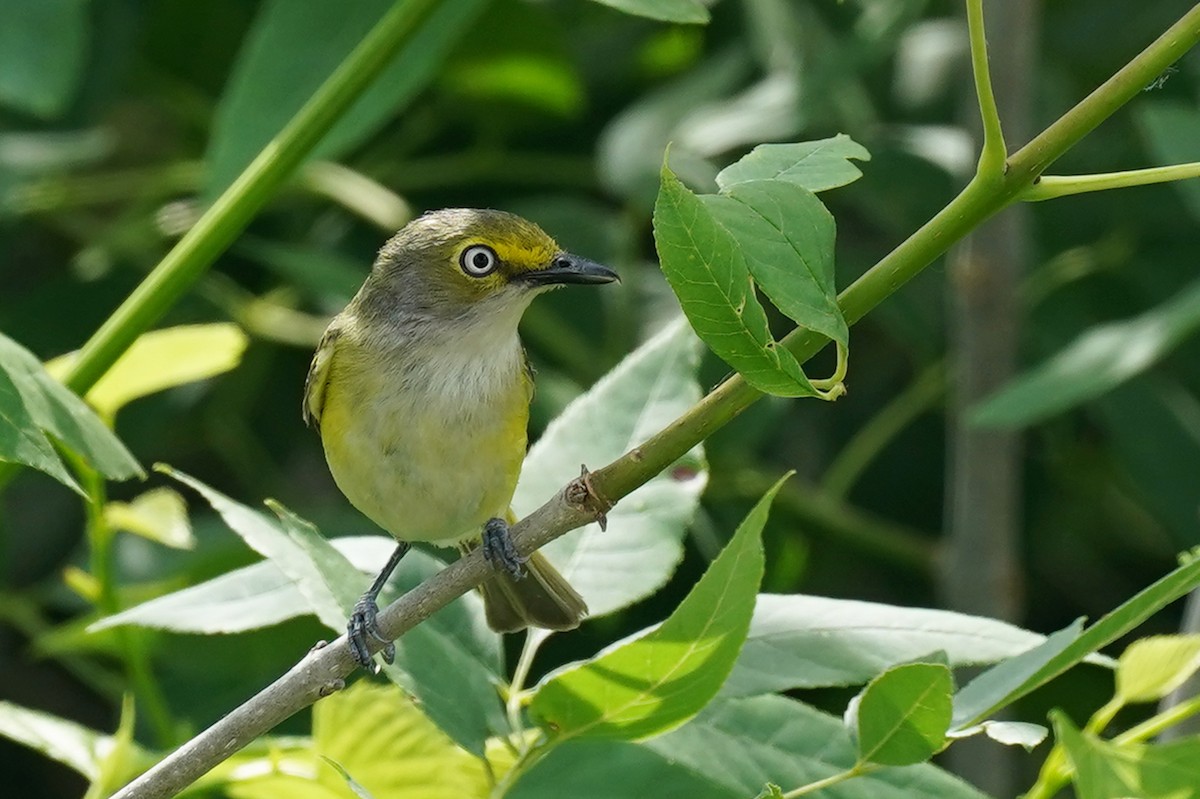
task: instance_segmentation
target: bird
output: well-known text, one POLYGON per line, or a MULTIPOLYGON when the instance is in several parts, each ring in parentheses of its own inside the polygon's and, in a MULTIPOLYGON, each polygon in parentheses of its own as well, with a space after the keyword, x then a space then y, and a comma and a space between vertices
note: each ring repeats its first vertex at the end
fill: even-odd
POLYGON ((378 630, 378 595, 413 541, 456 547, 465 553, 479 545, 494 569, 481 587, 488 626, 499 632, 514 632, 531 626, 560 631, 576 628, 588 611, 584 600, 539 552, 523 558, 514 547, 508 528, 517 520, 510 507, 526 452, 529 408, 534 388, 533 372, 518 334, 518 323, 535 296, 569 284, 606 284, 620 279, 611 268, 564 251, 539 226, 512 213, 490 209, 451 208, 428 212, 411 221, 384 244, 358 293, 329 324, 315 351, 304 386, 303 419, 318 431, 333 480, 352 505, 399 542, 385 566, 355 606, 346 625, 351 656, 362 666, 370 668, 369 639, 375 639, 386 662, 394 662, 395 648, 378 630))

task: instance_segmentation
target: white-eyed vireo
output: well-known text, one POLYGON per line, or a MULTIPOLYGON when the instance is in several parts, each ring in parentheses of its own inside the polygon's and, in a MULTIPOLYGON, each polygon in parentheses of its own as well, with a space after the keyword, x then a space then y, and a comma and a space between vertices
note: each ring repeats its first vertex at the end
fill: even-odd
MULTIPOLYGON (((319 429, 331 475, 353 505, 401 542, 389 562, 356 607, 347 625, 351 649, 357 661, 368 666, 367 636, 381 640, 376 623, 377 595, 412 540, 470 549, 479 539, 496 572, 482 587, 489 625, 498 631, 515 631, 531 625, 556 630, 576 628, 587 609, 583 599, 541 555, 519 558, 509 537, 510 505, 526 450, 526 429, 534 382, 518 334, 518 321, 535 295, 567 283, 608 283, 618 278, 611 269, 564 252, 538 226, 514 215, 494 210, 448 209, 429 213, 411 222, 385 244, 360 291, 328 327, 315 354, 305 386, 304 416, 319 429)), ((388 643, 382 651, 390 663, 395 649, 388 643)))

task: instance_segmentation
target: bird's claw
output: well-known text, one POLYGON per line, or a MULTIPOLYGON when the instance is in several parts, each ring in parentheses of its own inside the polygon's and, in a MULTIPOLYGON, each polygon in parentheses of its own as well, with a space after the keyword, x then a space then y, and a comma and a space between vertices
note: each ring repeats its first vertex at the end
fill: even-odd
POLYGON ((395 661, 395 644, 383 637, 377 622, 378 606, 375 600, 368 596, 364 596, 356 604, 347 624, 347 639, 352 656, 362 667, 370 669, 372 665, 372 656, 368 646, 368 637, 381 645, 380 653, 386 663, 391 664, 395 661))
POLYGON ((496 569, 502 569, 515 579, 519 579, 525 576, 524 563, 528 561, 528 557, 520 555, 513 543, 508 524, 500 518, 491 518, 484 527, 482 537, 482 548, 484 559, 496 569))

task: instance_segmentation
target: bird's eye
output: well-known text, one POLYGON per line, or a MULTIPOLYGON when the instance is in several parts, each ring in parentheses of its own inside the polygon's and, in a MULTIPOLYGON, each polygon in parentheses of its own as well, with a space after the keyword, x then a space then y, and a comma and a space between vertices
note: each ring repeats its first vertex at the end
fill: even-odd
POLYGON ((483 277, 493 272, 497 268, 498 260, 495 252, 489 247, 485 245, 473 245, 464 250, 460 257, 460 266, 466 274, 475 277, 483 277))

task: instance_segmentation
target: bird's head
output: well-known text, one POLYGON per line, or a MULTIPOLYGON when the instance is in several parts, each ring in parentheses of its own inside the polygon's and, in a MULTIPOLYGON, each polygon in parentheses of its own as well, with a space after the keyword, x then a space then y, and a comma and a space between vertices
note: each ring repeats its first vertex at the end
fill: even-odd
POLYGON ((427 213, 406 225, 382 248, 367 285, 372 300, 391 303, 398 312, 413 312, 427 318, 459 319, 480 314, 519 315, 537 293, 568 284, 600 284, 618 280, 617 274, 606 267, 563 251, 539 226, 515 215, 497 210, 465 209, 446 209, 427 213))

